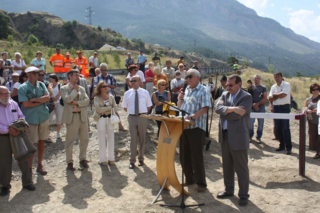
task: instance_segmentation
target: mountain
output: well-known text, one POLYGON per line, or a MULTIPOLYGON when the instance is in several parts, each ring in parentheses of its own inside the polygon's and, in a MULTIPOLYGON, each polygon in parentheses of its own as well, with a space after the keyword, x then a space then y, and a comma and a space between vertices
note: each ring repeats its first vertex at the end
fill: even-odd
MULTIPOLYGON (((112 1, 96 0, 90 5, 95 12, 92 16, 93 24, 105 28, 110 27, 124 36, 130 38, 140 38, 146 42, 185 51, 198 51, 209 57, 215 57, 222 59, 232 56, 236 56, 240 58, 246 58, 252 62, 251 66, 266 70, 270 62, 278 70, 289 75, 293 75, 298 71, 305 75, 315 75, 320 64, 319 56, 320 44, 302 36, 296 34, 291 30, 282 26, 277 22, 269 18, 259 17, 255 11, 246 7, 235 0, 164 0, 160 1, 150 0, 122 0, 112 1)), ((89 5, 87 1, 82 0, 65 2, 61 0, 57 0, 44 3, 40 0, 31 0, 27 2, 16 0, 12 0, 2 4, 3 9, 15 12, 36 11, 36 10, 49 12, 68 20, 77 20, 84 23, 86 14, 85 10, 89 5)))

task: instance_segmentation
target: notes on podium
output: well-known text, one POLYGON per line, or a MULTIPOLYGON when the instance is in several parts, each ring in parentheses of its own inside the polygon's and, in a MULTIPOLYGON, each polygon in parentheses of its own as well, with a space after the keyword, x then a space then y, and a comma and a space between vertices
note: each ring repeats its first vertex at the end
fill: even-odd
MULTIPOLYGON (((159 121, 162 121, 158 140, 157 159, 157 176, 160 187, 163 186, 164 189, 169 190, 170 184, 174 188, 180 193, 182 193, 182 186, 177 177, 175 167, 175 156, 176 148, 182 133, 182 118, 180 117, 172 116, 168 117, 162 115, 152 114, 150 115, 139 115, 142 117, 159 121)), ((194 122, 189 120, 185 120, 183 130, 190 124, 194 124, 194 122)), ((189 194, 184 188, 184 192, 187 196, 189 194)))

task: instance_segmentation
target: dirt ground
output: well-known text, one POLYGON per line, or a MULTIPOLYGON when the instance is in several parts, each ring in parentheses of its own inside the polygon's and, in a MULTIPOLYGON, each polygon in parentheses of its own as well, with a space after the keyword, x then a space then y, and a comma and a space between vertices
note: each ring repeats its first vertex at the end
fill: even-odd
MULTIPOLYGON (((128 170, 129 158, 129 147, 130 139, 129 132, 119 132, 117 126, 115 133, 116 166, 102 167, 98 163, 98 141, 95 123, 91 118, 91 131, 88 151, 89 169, 84 171, 77 170, 73 172, 66 171, 64 144, 65 138, 65 128, 62 129, 62 140, 56 140, 55 127, 50 126, 52 143, 46 145, 43 163, 48 172, 47 176, 41 176, 34 172, 32 176, 37 190, 33 192, 22 190, 21 175, 16 161, 13 161, 14 167, 11 192, 9 196, 0 197, 0 213, 15 212, 19 213, 26 212, 92 212, 130 212, 134 213, 147 212, 182 212, 178 209, 162 207, 158 204, 181 204, 181 198, 176 190, 164 191, 156 204, 150 204, 159 190, 156 171, 156 165, 157 127, 155 121, 149 121, 147 136, 145 166, 137 167, 133 170, 128 170)), ((250 203, 245 207, 239 207, 237 196, 223 200, 217 199, 216 194, 224 189, 220 146, 217 142, 218 138, 218 117, 215 113, 212 127, 211 136, 213 142, 209 151, 204 151, 204 157, 208 189, 203 193, 196 193, 196 184, 186 188, 192 194, 186 198, 186 204, 206 203, 205 205, 197 208, 186 209, 186 212, 251 212, 255 213, 264 212, 314 212, 320 210, 319 194, 320 188, 320 160, 313 160, 314 152, 306 150, 306 177, 300 177, 298 171, 298 161, 299 125, 298 121, 291 121, 291 130, 293 145, 292 155, 288 156, 283 152, 274 152, 278 146, 278 142, 272 140, 273 120, 265 120, 265 127, 261 145, 255 142, 251 143, 249 153, 250 185, 250 203)), ((179 157, 177 151, 175 164, 179 179, 181 179, 181 167, 179 163, 179 157)), ((119 106, 119 111, 124 127, 128 128, 126 115, 119 106)), ((77 144, 74 148, 74 161, 78 162, 78 147, 77 144)), ((34 171, 37 163, 35 156, 34 165, 34 171)), ((236 195, 239 190, 236 183, 236 195)))

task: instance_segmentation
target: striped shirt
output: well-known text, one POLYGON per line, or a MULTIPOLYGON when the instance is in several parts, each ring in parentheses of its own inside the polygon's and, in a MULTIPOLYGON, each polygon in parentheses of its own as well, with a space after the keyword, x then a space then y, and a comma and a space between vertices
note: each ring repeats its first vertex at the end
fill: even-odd
MULTIPOLYGON (((201 109, 205 107, 211 107, 210 95, 208 93, 205 87, 200 83, 197 86, 190 91, 190 86, 187 87, 185 93, 184 98, 181 105, 181 109, 186 111, 186 112, 190 113, 190 116, 195 113, 201 109)), ((187 128, 188 129, 199 128, 205 131, 206 131, 206 125, 207 113, 204 114, 198 118, 194 119, 195 125, 193 125, 189 124, 187 128)))

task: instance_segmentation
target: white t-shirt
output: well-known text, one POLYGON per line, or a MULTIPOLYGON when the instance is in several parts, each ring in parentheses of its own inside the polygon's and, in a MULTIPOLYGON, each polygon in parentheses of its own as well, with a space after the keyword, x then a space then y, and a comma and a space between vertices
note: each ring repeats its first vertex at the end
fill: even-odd
MULTIPOLYGON (((184 82, 184 79, 179 78, 181 79, 177 80, 175 77, 171 82, 171 86, 170 84, 171 88, 171 90, 176 87, 180 87, 183 86, 184 82)), ((176 92, 172 92, 172 94, 178 94, 179 92, 180 91, 176 92)))
POLYGON ((269 97, 273 95, 275 93, 282 93, 280 92, 287 94, 287 96, 283 98, 280 98, 274 101, 273 100, 273 105, 281 105, 290 104, 291 100, 291 88, 290 83, 283 81, 282 82, 280 86, 280 87, 276 84, 273 85, 270 90, 269 97))
POLYGON ((13 87, 14 88, 18 89, 20 87, 21 83, 20 82, 16 82, 13 87))
MULTIPOLYGON (((56 97, 59 93, 59 82, 54 89, 52 85, 52 96, 50 97, 56 97)), ((60 101, 60 99, 58 99, 58 100, 53 103, 59 103, 60 101)))
MULTIPOLYGON (((152 104, 149 92, 146 90, 142 88, 140 88, 136 91, 138 92, 139 106, 139 113, 147 113, 148 111, 147 107, 151 107, 152 105, 152 104)), ((125 92, 123 100, 122 105, 123 108, 127 108, 127 113, 130 114, 135 114, 135 98, 136 90, 132 89, 129 90, 125 92)))
MULTIPOLYGON (((99 66, 99 62, 98 58, 94 58, 94 56, 91 56, 89 59, 89 63, 93 63, 95 67, 98 67, 99 66)), ((92 66, 90 66, 90 68, 95 68, 92 66)))
MULTIPOLYGON (((24 60, 20 60, 20 63, 17 63, 16 60, 13 60, 12 63, 13 67, 22 67, 27 65, 25 63, 24 60)), ((20 75, 22 71, 23 70, 15 70, 14 72, 18 73, 20 75)))
MULTIPOLYGON (((139 70, 136 74, 136 75, 140 75, 139 76, 143 83, 144 81, 145 83, 145 77, 143 72, 139 70)), ((128 73, 127 78, 128 76, 131 81, 130 73, 128 73)))

